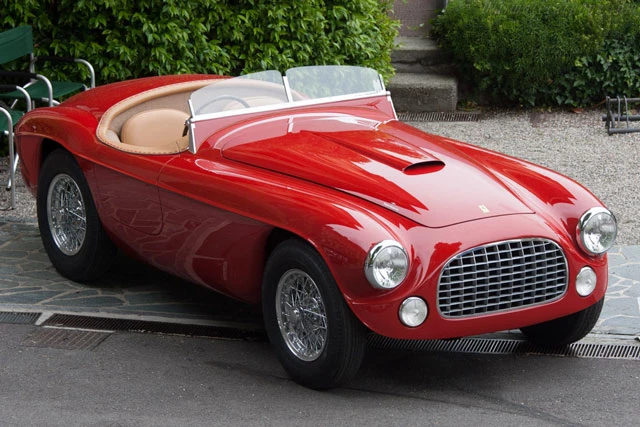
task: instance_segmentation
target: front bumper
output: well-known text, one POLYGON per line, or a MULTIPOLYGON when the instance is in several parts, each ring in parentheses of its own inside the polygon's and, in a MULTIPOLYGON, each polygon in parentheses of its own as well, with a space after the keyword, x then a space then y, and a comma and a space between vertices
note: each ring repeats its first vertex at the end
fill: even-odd
POLYGON ((515 215, 484 220, 482 228, 471 222, 441 229, 417 228, 409 231, 406 238, 418 242, 438 242, 431 245, 413 245, 412 251, 414 255, 413 268, 417 272, 397 289, 384 295, 364 300, 351 300, 350 305, 355 314, 369 329, 383 336, 401 339, 446 339, 519 328, 565 316, 587 308, 603 298, 607 288, 608 272, 606 255, 599 257, 589 257, 579 250, 571 238, 560 230, 554 230, 537 215, 515 215), (504 242, 540 239, 556 244, 566 260, 566 288, 546 299, 532 300, 529 305, 499 307, 495 311, 483 310, 462 312, 454 317, 441 311, 442 300, 438 303, 438 285, 443 267, 451 258, 468 250, 497 242, 504 242), (417 296, 426 302, 429 312, 425 321, 417 327, 407 327, 399 319, 399 310, 405 299, 417 296), (586 297, 580 296, 576 289, 576 276, 585 265, 590 267, 596 272, 597 284, 593 293, 586 297), (460 240, 451 237, 460 235, 460 240), (526 230, 526 234, 517 230, 526 230))

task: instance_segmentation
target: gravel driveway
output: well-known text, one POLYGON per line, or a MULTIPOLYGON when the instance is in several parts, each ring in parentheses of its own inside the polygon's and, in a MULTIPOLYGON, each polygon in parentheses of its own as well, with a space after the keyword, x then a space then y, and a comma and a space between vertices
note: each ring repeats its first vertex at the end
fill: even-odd
MULTIPOLYGON (((580 114, 565 112, 540 113, 536 112, 499 112, 483 113, 481 120, 477 122, 411 122, 410 124, 425 131, 463 141, 525 159, 558 171, 582 183, 599 197, 617 215, 620 226, 618 245, 640 245, 640 173, 638 169, 640 156, 640 133, 608 136, 601 120, 602 111, 591 111, 580 114)), ((0 210, 0 221, 7 220, 36 221, 34 200, 18 179, 18 208, 12 211, 0 210)), ((0 182, 6 183, 7 169, 6 161, 1 165, 0 182)), ((8 193, 1 191, 0 196, 2 207, 8 206, 8 193)))

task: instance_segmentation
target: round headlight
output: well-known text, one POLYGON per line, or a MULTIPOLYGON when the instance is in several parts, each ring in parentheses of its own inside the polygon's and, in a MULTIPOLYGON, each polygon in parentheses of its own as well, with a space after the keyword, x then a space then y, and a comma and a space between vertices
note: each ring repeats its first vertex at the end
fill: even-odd
POLYGON ((409 264, 407 255, 404 249, 398 242, 390 240, 385 240, 374 246, 369 252, 364 265, 365 276, 372 286, 382 289, 391 289, 397 287, 405 278, 407 274, 409 264))
POLYGON ((614 243, 617 235, 617 221, 611 212, 604 208, 599 207, 590 209, 582 215, 578 224, 577 231, 577 237, 578 243, 582 250, 591 255, 599 255, 609 250, 614 243))
POLYGON ((592 268, 588 267, 583 267, 578 274, 576 278, 576 287, 577 293, 581 296, 585 297, 590 295, 595 289, 597 282, 597 278, 596 274, 592 268))

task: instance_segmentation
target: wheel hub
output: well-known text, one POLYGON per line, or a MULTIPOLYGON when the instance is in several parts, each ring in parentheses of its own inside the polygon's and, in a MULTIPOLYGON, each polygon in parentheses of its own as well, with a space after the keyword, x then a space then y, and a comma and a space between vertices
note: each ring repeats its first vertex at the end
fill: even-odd
POLYGON ((55 177, 50 184, 47 196, 47 216, 51 232, 54 242, 60 251, 66 255, 71 256, 76 255, 81 249, 85 239, 86 233, 86 213, 84 201, 77 183, 69 176, 65 174, 60 174, 55 177))
POLYGON ((276 293, 276 313, 281 334, 290 351, 297 357, 304 361, 312 361, 317 359, 324 349, 327 337, 326 311, 318 287, 308 274, 300 270, 289 270, 280 279, 276 293))

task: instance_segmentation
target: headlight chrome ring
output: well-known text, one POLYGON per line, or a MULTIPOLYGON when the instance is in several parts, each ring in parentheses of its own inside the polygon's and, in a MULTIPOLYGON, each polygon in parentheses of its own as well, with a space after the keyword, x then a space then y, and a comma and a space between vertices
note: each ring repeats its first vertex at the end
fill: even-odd
POLYGON ((608 210, 602 207, 596 207, 590 209, 583 214, 579 221, 576 232, 578 244, 583 251, 590 255, 596 256, 604 253, 612 247, 615 241, 617 234, 617 222, 615 216, 608 210))
POLYGON ((365 275, 370 284, 374 287, 380 289, 392 289, 400 285, 406 277, 409 269, 409 261, 406 252, 400 243, 393 240, 385 240, 375 245, 369 252, 365 261, 364 268, 365 275))

